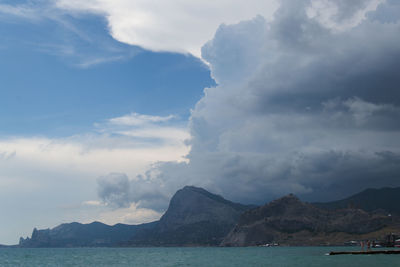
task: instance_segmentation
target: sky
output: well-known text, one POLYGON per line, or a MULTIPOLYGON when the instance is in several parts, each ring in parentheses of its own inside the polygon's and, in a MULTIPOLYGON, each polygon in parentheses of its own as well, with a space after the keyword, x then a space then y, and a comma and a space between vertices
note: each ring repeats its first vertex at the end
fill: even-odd
POLYGON ((157 220, 167 208, 170 197, 185 185, 199 186, 237 202, 261 204, 291 192, 308 201, 328 201, 342 198, 370 187, 400 186, 400 45, 400 3, 395 0, 282 0, 156 1, 134 0, 26 0, 0 1, 0 212, 0 244, 16 244, 20 236, 30 236, 33 228, 51 228, 61 223, 76 221, 84 223, 99 221, 109 224, 122 223, 135 224, 157 220))

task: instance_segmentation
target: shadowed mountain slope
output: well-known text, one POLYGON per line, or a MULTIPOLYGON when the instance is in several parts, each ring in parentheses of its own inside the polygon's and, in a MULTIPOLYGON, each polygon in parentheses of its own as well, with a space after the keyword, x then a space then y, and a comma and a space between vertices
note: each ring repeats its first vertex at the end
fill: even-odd
MULTIPOLYGON (((240 218, 238 223, 223 241, 220 245, 227 246, 249 246, 258 245, 275 242, 288 245, 317 245, 330 243, 329 236, 334 233, 339 233, 358 236, 365 234, 374 232, 393 224, 394 218, 381 214, 376 214, 368 213, 360 209, 324 210, 308 203, 301 202, 298 198, 293 195, 288 195, 258 208, 245 212, 240 218)), ((345 240, 341 240, 339 244, 343 244, 345 240)))
POLYGON ((95 222, 88 224, 83 224, 74 222, 72 223, 65 223, 51 229, 37 230, 36 228, 33 230, 31 238, 27 238, 25 239, 21 238, 19 244, 20 247, 88 247, 111 246, 117 246, 122 242, 129 240, 133 236, 140 230, 153 228, 156 223, 152 223, 137 225, 118 224, 111 226, 99 222, 95 222))
POLYGON ((256 206, 249 206, 236 203, 229 201, 218 195, 213 194, 201 188, 191 186, 187 186, 177 192, 172 198, 168 209, 155 228, 148 231, 143 231, 132 240, 129 245, 157 245, 162 246, 185 245, 218 245, 235 224, 243 212, 256 206))
POLYGON ((398 188, 370 189, 343 200, 329 203, 323 203, 311 204, 303 202, 293 195, 286 196, 260 207, 235 203, 197 187, 187 186, 175 193, 170 202, 168 209, 159 221, 138 225, 117 224, 112 226, 97 222, 89 224, 72 223, 60 225, 52 229, 39 230, 34 229, 31 238, 20 238, 20 247, 88 247, 113 246, 249 246, 275 242, 287 245, 318 245, 337 244, 342 245, 344 241, 355 239, 379 238, 388 232, 400 232, 400 219, 395 213, 398 209, 399 197, 398 188), (394 216, 388 216, 388 211, 393 212, 394 216))
POLYGON ((162 246, 201 245, 205 246, 210 245, 218 245, 236 223, 242 213, 246 210, 256 206, 248 206, 228 201, 220 196, 211 193, 201 188, 191 186, 187 186, 177 192, 172 198, 168 209, 159 221, 140 225, 132 225, 118 224, 111 226, 102 223, 96 222, 89 224, 72 223, 62 224, 52 229, 38 230, 34 228, 31 238, 20 239, 20 247, 77 247, 110 246, 162 246))
POLYGON ((313 204, 321 208, 332 209, 342 209, 351 207, 355 208, 359 208, 369 212, 377 210, 383 210, 389 213, 396 214, 400 215, 400 187, 395 188, 368 189, 349 197, 342 200, 324 203, 315 203, 313 204))

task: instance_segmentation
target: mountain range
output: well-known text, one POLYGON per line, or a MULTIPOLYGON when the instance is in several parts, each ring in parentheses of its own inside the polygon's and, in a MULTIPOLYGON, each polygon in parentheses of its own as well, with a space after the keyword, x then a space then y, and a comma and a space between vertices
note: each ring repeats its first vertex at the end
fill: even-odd
POLYGON ((390 188, 386 188, 376 189, 367 189, 361 192, 347 198, 337 201, 322 203, 313 203, 314 205, 319 207, 333 210, 337 209, 350 208, 356 208, 364 210, 370 212, 378 210, 383 210, 388 213, 400 215, 400 188, 390 188))
POLYGON ((354 208, 349 208, 334 210, 323 209, 308 203, 303 202, 293 195, 288 195, 258 208, 247 211, 242 215, 237 224, 225 238, 221 244, 223 246, 253 246, 274 243, 279 243, 287 245, 330 245, 334 244, 339 245, 349 240, 357 239, 361 236, 366 236, 370 239, 380 239, 378 231, 394 225, 393 217, 381 212, 369 213, 363 210, 354 208))
POLYGON ((187 186, 182 189, 177 191, 171 200, 168 209, 159 221, 138 225, 132 225, 118 224, 111 226, 98 222, 94 222, 90 224, 84 224, 76 223, 62 224, 52 229, 48 229, 40 230, 34 229, 31 238, 20 238, 19 246, 24 247, 70 247, 103 246, 179 246, 184 245, 189 246, 204 245, 215 246, 220 244, 223 239, 229 232, 236 223, 243 212, 256 207, 251 205, 244 205, 229 201, 220 196, 211 193, 201 188, 191 186, 187 186))
POLYGON ((118 224, 111 226, 98 222, 88 224, 72 223, 62 224, 54 228, 41 230, 34 229, 31 238, 20 238, 19 247, 88 247, 111 246, 246 246, 260 245, 273 242, 288 245, 315 245, 340 244, 351 239, 379 238, 389 231, 395 231, 400 232, 400 221, 396 205, 400 192, 400 188, 369 189, 348 198, 338 201, 326 203, 307 203, 300 201, 295 195, 288 195, 259 207, 252 205, 245 205, 232 202, 198 187, 186 186, 175 193, 170 202, 168 209, 159 221, 137 225, 118 224))

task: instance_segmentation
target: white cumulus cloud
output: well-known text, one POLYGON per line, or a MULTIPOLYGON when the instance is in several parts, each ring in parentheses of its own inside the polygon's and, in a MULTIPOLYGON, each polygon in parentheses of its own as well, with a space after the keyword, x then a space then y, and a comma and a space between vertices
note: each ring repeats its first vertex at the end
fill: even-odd
POLYGON ((161 117, 134 113, 138 117, 143 119, 146 123, 131 125, 116 125, 110 122, 120 121, 112 118, 102 123, 97 123, 92 132, 64 138, 36 137, 0 137, 0 209, 6 211, 9 216, 0 222, 1 227, 12 224, 14 228, 6 233, 2 232, 0 236, 0 240, 9 240, 13 237, 16 243, 20 235, 29 235, 33 227, 46 228, 65 222, 77 221, 86 222, 96 220, 112 224, 117 222, 138 223, 159 218, 159 211, 137 207, 140 199, 129 198, 138 203, 123 203, 124 209, 117 211, 112 206, 108 206, 98 200, 96 188, 97 179, 109 173, 123 172, 131 177, 144 176, 152 165, 160 161, 172 161, 183 162, 189 150, 185 140, 189 135, 184 127, 161 117), (138 134, 122 133, 118 127, 124 127, 124 131, 136 131, 138 134))
POLYGON ((173 0, 167 1, 127 0, 91 0, 87 1, 71 0, 57 0, 56 6, 61 9, 76 12, 89 12, 104 15, 108 21, 110 32, 115 39, 122 42, 143 47, 143 48, 155 51, 168 51, 184 53, 191 53, 196 56, 200 57, 200 48, 207 41, 211 39, 216 28, 222 23, 232 24, 250 18, 257 14, 261 14, 269 19, 278 5, 277 0, 222 0, 218 1, 206 0, 200 1, 196 0, 192 1, 173 0))

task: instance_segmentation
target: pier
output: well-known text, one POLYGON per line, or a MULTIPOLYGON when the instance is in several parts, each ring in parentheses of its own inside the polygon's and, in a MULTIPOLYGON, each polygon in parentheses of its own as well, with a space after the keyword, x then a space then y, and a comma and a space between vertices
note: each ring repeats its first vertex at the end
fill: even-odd
POLYGON ((400 250, 376 250, 372 251, 336 251, 338 252, 333 251, 328 254, 330 255, 362 255, 381 254, 400 254, 400 250))

